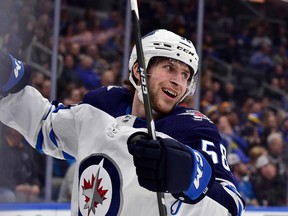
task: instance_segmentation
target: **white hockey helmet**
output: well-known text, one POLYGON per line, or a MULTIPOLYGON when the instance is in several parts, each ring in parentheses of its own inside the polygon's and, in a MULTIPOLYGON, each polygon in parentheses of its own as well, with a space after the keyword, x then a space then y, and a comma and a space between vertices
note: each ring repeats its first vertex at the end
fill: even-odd
MULTIPOLYGON (((182 97, 181 102, 190 92, 193 96, 196 86, 198 77, 198 63, 199 59, 194 46, 191 41, 172 32, 164 29, 159 29, 149 33, 142 38, 143 53, 144 53, 146 67, 147 67, 152 57, 165 57, 178 60, 188 65, 194 71, 191 71, 192 76, 187 86, 186 94, 182 97)), ((138 92, 142 89, 138 86, 137 86, 133 78, 132 73, 132 68, 137 59, 136 45, 134 46, 132 52, 130 56, 129 65, 129 72, 130 70, 129 81, 131 82, 138 92)))

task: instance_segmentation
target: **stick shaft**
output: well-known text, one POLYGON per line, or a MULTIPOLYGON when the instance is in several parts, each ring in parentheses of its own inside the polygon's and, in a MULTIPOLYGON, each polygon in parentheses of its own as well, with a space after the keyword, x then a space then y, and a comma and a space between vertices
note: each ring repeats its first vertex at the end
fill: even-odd
MULTIPOLYGON (((137 0, 130 0, 131 4, 132 18, 134 20, 135 30, 135 41, 137 53, 138 67, 138 71, 140 74, 141 82, 141 86, 145 111, 146 119, 147 124, 148 134, 152 139, 156 140, 155 125, 153 118, 150 98, 149 95, 148 82, 144 56, 141 38, 141 33, 139 17, 138 9, 137 0)), ((159 215, 161 216, 165 216, 167 215, 167 211, 165 205, 164 197, 163 193, 157 192, 157 198, 159 211, 159 215)))

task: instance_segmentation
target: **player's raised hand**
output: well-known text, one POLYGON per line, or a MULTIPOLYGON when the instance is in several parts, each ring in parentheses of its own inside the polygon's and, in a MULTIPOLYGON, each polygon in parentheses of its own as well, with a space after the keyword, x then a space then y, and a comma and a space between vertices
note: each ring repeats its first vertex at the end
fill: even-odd
POLYGON ((211 158, 205 153, 199 152, 175 140, 169 138, 153 140, 149 138, 147 134, 143 133, 134 133, 128 140, 128 147, 129 153, 133 155, 134 163, 140 186, 152 191, 159 192, 168 192, 186 198, 188 197, 190 201, 202 199, 207 192, 209 187, 214 179, 214 171, 211 158))
POLYGON ((13 56, 0 52, 0 93, 3 97, 4 96, 8 93, 14 93, 20 91, 26 85, 27 81, 27 74, 25 74, 24 65, 22 62, 14 58, 13 56))

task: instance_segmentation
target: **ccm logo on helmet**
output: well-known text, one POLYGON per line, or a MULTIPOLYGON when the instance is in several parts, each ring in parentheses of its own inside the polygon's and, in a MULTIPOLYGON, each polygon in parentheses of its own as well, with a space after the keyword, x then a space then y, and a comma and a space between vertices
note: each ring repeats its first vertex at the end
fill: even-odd
POLYGON ((186 53, 192 55, 190 56, 194 56, 194 53, 183 47, 179 46, 177 46, 177 49, 182 51, 186 53))

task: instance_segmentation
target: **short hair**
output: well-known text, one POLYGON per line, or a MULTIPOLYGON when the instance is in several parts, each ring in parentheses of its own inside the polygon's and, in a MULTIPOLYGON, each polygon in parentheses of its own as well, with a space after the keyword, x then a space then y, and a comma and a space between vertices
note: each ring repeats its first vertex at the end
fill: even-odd
POLYGON ((268 145, 270 146, 275 140, 280 139, 282 140, 282 134, 278 132, 272 132, 272 133, 268 135, 267 140, 266 140, 268 145))

